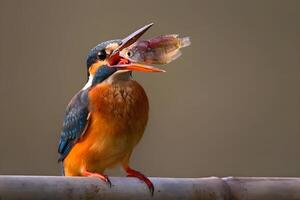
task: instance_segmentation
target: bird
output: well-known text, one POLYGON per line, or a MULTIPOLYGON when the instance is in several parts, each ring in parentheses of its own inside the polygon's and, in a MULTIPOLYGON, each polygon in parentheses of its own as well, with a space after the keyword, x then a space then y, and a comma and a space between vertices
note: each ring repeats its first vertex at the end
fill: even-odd
POLYGON ((148 98, 144 89, 132 76, 132 71, 153 72, 163 72, 163 70, 155 67, 137 63, 132 63, 124 58, 120 57, 119 52, 123 49, 129 46, 139 39, 152 25, 152 23, 141 28, 123 39, 110 40, 100 43, 90 50, 87 57, 87 68, 88 80, 84 87, 73 97, 67 106, 58 146, 59 160, 63 166, 63 174, 66 176, 82 176, 98 178, 111 186, 111 182, 108 176, 104 174, 104 171, 120 164, 129 177, 135 177, 143 181, 148 187, 153 196, 154 186, 150 179, 138 171, 130 167, 129 163, 134 147, 138 144, 142 137, 148 120, 149 110, 149 103, 148 98))

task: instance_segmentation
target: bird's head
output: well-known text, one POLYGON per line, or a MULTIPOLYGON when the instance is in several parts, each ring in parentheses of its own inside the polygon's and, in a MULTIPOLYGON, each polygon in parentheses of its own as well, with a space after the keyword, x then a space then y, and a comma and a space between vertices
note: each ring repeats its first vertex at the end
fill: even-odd
POLYGON ((95 83, 95 82, 99 83, 106 79, 110 76, 117 72, 119 73, 131 71, 154 72, 163 72, 164 70, 151 66, 139 63, 132 63, 127 59, 120 56, 119 53, 121 50, 129 46, 138 40, 152 25, 152 23, 143 27, 121 40, 111 40, 103 42, 91 49, 88 55, 87 60, 87 68, 90 85, 95 83))

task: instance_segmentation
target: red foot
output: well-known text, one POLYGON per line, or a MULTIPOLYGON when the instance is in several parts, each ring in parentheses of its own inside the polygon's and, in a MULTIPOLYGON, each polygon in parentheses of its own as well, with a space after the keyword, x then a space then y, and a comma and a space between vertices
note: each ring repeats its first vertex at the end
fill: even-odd
POLYGON ((107 183, 108 183, 108 184, 111 188, 111 182, 108 177, 109 176, 97 173, 94 173, 86 171, 83 171, 82 175, 85 176, 90 177, 94 177, 99 179, 107 183))
POLYGON ((135 170, 134 170, 127 166, 126 168, 125 166, 125 171, 128 173, 127 177, 135 177, 143 181, 148 187, 150 191, 152 196, 153 196, 154 192, 154 186, 153 184, 146 176, 139 172, 135 170))

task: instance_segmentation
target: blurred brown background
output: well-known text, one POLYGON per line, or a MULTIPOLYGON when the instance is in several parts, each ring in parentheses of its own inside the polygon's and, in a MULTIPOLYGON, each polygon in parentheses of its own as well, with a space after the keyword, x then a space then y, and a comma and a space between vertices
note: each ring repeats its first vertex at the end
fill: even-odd
MULTIPOLYGON (((151 103, 150 118, 144 138, 136 149, 132 158, 132 166, 151 176, 195 177, 212 176, 300 176, 299 142, 300 138, 300 11, 300 1, 196 1, 95 1, 32 1, 0 0, 0 136, 0 174, 17 174, 56 175, 60 174, 60 167, 57 163, 57 144, 66 105, 72 96, 85 84, 86 78, 85 60, 88 50, 99 42, 110 39, 121 38, 149 22, 156 23, 145 37, 149 37, 170 33, 178 33, 192 38, 192 46, 185 49, 182 57, 166 67, 167 73, 161 74, 149 74, 135 73, 135 77, 144 87, 148 94, 151 103)), ((118 175, 120 170, 114 170, 112 174, 118 175)))

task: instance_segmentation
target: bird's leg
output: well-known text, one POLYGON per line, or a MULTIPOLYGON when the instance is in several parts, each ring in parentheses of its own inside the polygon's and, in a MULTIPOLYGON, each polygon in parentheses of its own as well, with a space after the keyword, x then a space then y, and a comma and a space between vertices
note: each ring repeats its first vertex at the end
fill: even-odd
POLYGON ((107 175, 104 175, 99 173, 95 173, 89 172, 85 170, 84 170, 82 174, 84 176, 90 177, 94 177, 99 179, 107 183, 108 183, 108 184, 111 188, 111 182, 107 175))
POLYGON ((143 181, 148 187, 150 191, 152 196, 153 196, 154 192, 154 186, 152 182, 144 175, 138 171, 135 170, 131 168, 127 165, 122 166, 127 173, 128 174, 127 177, 135 177, 143 181))

